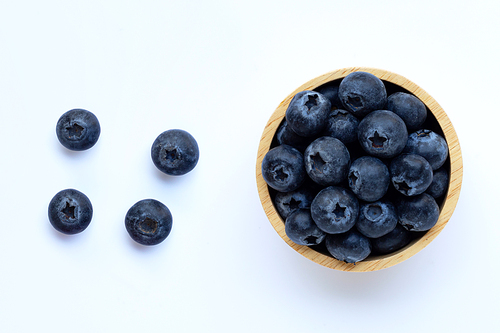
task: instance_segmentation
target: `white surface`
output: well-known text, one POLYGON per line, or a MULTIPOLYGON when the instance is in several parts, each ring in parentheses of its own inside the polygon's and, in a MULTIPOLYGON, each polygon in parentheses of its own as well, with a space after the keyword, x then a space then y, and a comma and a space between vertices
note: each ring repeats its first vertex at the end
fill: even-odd
POLYGON ((494 332, 498 328, 500 227, 498 215, 499 162, 498 143, 500 55, 500 3, 493 1, 244 1, 4 1, 0 7, 0 93, 2 160, 0 167, 1 204, 0 255, 0 332, 361 332, 401 331, 410 332, 494 332), (282 241, 267 220, 258 198, 255 180, 255 159, 262 130, 272 112, 288 94, 303 83, 330 70, 352 66, 378 67, 403 75, 425 89, 446 110, 460 138, 464 163, 464 178, 461 196, 454 214, 444 231, 423 251, 395 267, 371 273, 347 273, 327 269, 303 258, 282 241), (201 152, 199 164, 190 174, 176 178, 163 176, 153 165, 148 151, 157 134, 169 128, 184 128, 197 139, 201 152), (174 218, 173 230, 166 242, 150 249, 133 244, 125 230, 123 219, 130 205, 143 198, 155 198, 169 206, 174 218), (94 205, 94 217, 87 231, 69 238, 54 231, 47 219, 47 204, 58 190, 74 187, 88 195, 94 205), (73 108, 85 108, 97 114, 103 131, 97 145, 88 151, 75 153, 64 150, 55 137, 55 124, 62 113, 73 108))

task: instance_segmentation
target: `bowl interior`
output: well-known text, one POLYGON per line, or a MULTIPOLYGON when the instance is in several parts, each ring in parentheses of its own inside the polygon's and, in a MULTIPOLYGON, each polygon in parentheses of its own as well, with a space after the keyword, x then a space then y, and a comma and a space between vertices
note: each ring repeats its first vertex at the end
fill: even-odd
POLYGON ((285 242, 302 255, 315 262, 329 268, 345 271, 374 271, 392 266, 409 258, 429 244, 441 231, 449 220, 457 204, 462 182, 462 159, 460 147, 457 135, 447 115, 436 101, 420 87, 402 76, 385 70, 363 67, 351 67, 330 72, 313 79, 299 87, 283 100, 271 116, 264 129, 259 146, 256 167, 257 186, 262 205, 269 220, 276 231, 285 242), (358 71, 362 71, 370 73, 381 79, 386 85, 388 95, 396 91, 406 91, 418 97, 426 106, 428 110, 428 120, 425 127, 443 136, 448 143, 449 155, 445 165, 449 168, 450 181, 447 193, 443 199, 437 200, 441 210, 439 218, 435 226, 426 232, 421 234, 405 247, 395 252, 385 255, 371 256, 364 260, 355 264, 350 264, 334 259, 322 247, 314 248, 295 244, 286 236, 284 222, 273 205, 272 198, 272 191, 262 177, 261 167, 262 161, 266 153, 276 144, 273 139, 278 128, 284 118, 287 107, 295 94, 304 90, 313 90, 324 84, 334 81, 339 81, 349 74, 358 71))

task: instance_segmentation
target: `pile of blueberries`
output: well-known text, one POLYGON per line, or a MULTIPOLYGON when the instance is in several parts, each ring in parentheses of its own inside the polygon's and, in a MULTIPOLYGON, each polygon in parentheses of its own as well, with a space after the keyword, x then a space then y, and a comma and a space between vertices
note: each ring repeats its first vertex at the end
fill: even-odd
POLYGON ((448 146, 437 120, 418 98, 406 90, 366 72, 353 72, 342 79, 331 81, 311 91, 301 91, 294 96, 262 162, 262 175, 268 185, 275 208, 285 223, 285 232, 290 240, 347 263, 355 263, 374 255, 388 254, 401 249, 433 227, 438 221, 440 209, 449 185, 449 165, 448 146))
MULTIPOLYGON (((176 129, 171 129, 160 134, 154 142, 151 148, 151 157, 154 164, 161 172, 174 176, 183 175, 191 171, 197 164, 199 157, 199 149, 195 138, 184 130, 176 129)), ((128 211, 125 217, 125 226, 127 231, 132 239, 142 245, 156 245, 165 240, 170 233, 173 221, 171 213, 167 206, 154 199, 144 199, 134 204, 128 211)), ((93 207, 88 197, 80 191, 73 189, 65 189, 57 193, 49 203, 48 212, 49 221, 56 230, 67 235, 77 234, 85 230, 90 224, 93 214, 93 207)), ((101 130, 98 119, 92 112, 82 109, 72 109, 63 114, 59 119, 56 126, 56 134, 61 144, 69 150, 80 151, 89 149, 97 143, 101 130)))

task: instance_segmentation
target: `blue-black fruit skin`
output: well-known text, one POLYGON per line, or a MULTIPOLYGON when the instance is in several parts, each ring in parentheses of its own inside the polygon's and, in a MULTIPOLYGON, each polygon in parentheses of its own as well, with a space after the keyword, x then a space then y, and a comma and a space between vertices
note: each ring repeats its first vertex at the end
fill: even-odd
POLYGON ((165 240, 171 232, 173 221, 172 215, 168 207, 159 201, 152 199, 144 199, 134 204, 127 212, 125 218, 125 227, 131 238, 138 243, 143 245, 150 246, 159 244, 165 240))
POLYGON ((304 154, 305 168, 307 173, 312 180, 321 185, 327 186, 339 184, 346 179, 350 164, 350 155, 348 150, 344 144, 338 139, 328 136, 323 136, 312 142, 307 148, 304 154))
POLYGON ((285 113, 286 120, 291 129, 300 136, 307 137, 315 136, 321 133, 325 126, 327 117, 331 109, 331 102, 321 94, 313 91, 306 90, 298 93, 293 97, 285 113), (315 100, 314 105, 309 105, 309 99, 315 100))
POLYGON ((370 156, 362 156, 352 163, 348 173, 348 183, 350 188, 357 197, 361 200, 369 202, 373 202, 382 198, 386 193, 390 184, 390 174, 388 168, 380 159, 370 156))
POLYGON ((334 82, 335 83, 328 83, 321 86, 314 90, 320 93, 324 96, 330 101, 332 109, 340 108, 344 106, 343 105, 338 95, 338 92, 339 88, 338 84, 334 82))
POLYGON ((174 176, 178 176, 186 174, 194 169, 198 162, 200 153, 197 142, 193 136, 185 130, 177 129, 170 129, 160 134, 155 140, 151 148, 151 157, 154 164, 160 171, 168 175, 174 176))
POLYGON ((90 111, 83 109, 73 109, 64 113, 59 119, 56 125, 56 134, 59 141, 65 148, 75 151, 83 151, 91 148, 97 143, 101 131, 100 124, 96 116, 90 111))
POLYGON ((317 192, 308 186, 302 186, 297 189, 293 191, 289 192, 277 192, 274 198, 274 204, 279 214, 284 221, 295 209, 310 209, 311 204, 317 192))
POLYGON ((425 105, 415 96, 411 94, 403 92, 397 92, 390 95, 387 99, 387 109, 395 113, 402 118, 405 123, 407 127, 408 131, 413 131, 421 128, 427 117, 427 109, 425 105))
POLYGON ((359 217, 356 226, 357 230, 365 236, 371 238, 378 238, 392 231, 396 226, 398 222, 397 212, 393 204, 388 201, 378 201, 371 203, 365 203, 361 205, 359 217))
POLYGON ((349 263, 356 263, 365 259, 371 254, 372 247, 369 239, 361 234, 357 230, 353 229, 345 233, 332 235, 332 234, 327 235, 325 239, 326 247, 328 251, 335 259, 349 263))
POLYGON ((449 185, 449 173, 446 167, 442 167, 434 172, 433 175, 433 179, 431 183, 425 192, 429 194, 436 199, 444 196, 447 192, 449 185))
POLYGON ((263 178, 270 187, 280 192, 289 192, 298 189, 303 183, 307 175, 305 169, 304 158, 302 153, 293 147, 286 145, 280 145, 269 150, 264 157, 262 162, 261 169, 263 178))
POLYGON ((432 182, 433 176, 433 172, 431 167, 427 160, 420 155, 404 153, 398 156, 391 161, 389 169, 391 176, 391 181, 395 189, 406 196, 415 196, 425 192, 432 182))
POLYGON ((57 193, 50 201, 48 209, 48 215, 51 225, 58 231, 64 234, 71 235, 80 233, 88 227, 92 219, 93 213, 93 207, 88 197, 80 191, 73 189, 66 189, 57 193), (70 209, 72 213, 68 214, 68 209, 70 209))
POLYGON ((340 140, 345 144, 349 144, 358 141, 357 133, 359 124, 359 119, 354 116, 349 112, 345 110, 341 109, 335 109, 330 112, 328 117, 326 126, 324 130, 323 135, 331 136, 340 140))
POLYGON ((391 253, 400 249, 409 244, 412 238, 412 233, 403 227, 398 223, 395 228, 390 232, 378 238, 371 239, 372 249, 374 253, 381 254, 386 254, 391 253))
POLYGON ((412 133, 408 136, 408 140, 403 152, 415 154, 422 156, 429 162, 433 170, 436 170, 443 166, 448 156, 448 146, 446 140, 438 134, 430 130, 425 129, 421 129, 412 133))
POLYGON ((341 187, 335 186, 330 186, 320 191, 314 199, 311 205, 311 214, 313 219, 320 229, 329 234, 336 234, 343 233, 351 229, 355 224, 358 218, 359 212, 359 203, 356 197, 351 191, 341 187), (342 212, 339 214, 335 213, 338 211, 342 212))
POLYGON ((385 107, 387 100, 387 93, 384 83, 377 77, 371 73, 363 72, 355 72, 346 76, 340 83, 338 94, 341 101, 345 109, 349 111, 358 118, 362 118, 373 111, 382 109, 385 107))
POLYGON ((308 138, 302 137, 295 133, 290 127, 285 120, 279 127, 276 133, 276 138, 279 144, 281 145, 285 144, 291 146, 295 148, 301 152, 304 152, 307 147, 313 140, 313 138, 308 138))
POLYGON ((323 231, 319 229, 313 220, 309 209, 297 209, 290 214, 287 218, 285 222, 285 232, 289 239, 295 243, 299 245, 311 246, 320 244, 324 239, 326 235, 323 231))
POLYGON ((408 132, 404 121, 397 115, 391 111, 385 110, 377 110, 372 112, 361 120, 358 129, 358 139, 361 146, 368 154, 380 158, 392 158, 401 153, 407 144, 408 136, 408 132))
POLYGON ((437 222, 439 218, 439 207, 433 197, 427 193, 423 193, 413 197, 401 197, 396 204, 396 209, 398 213, 399 223, 408 230, 413 232, 426 231, 432 228, 437 222))

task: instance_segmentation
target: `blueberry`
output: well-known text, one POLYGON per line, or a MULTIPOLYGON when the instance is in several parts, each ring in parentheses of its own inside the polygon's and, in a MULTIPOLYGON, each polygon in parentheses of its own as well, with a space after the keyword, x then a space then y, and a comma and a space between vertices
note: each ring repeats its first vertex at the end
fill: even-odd
POLYGON ((345 233, 334 235, 330 234, 326 236, 325 241, 328 252, 336 259, 348 263, 355 263, 363 260, 369 256, 371 252, 371 245, 370 240, 358 232, 358 231, 354 229, 345 233))
POLYGON ((151 149, 151 157, 154 164, 159 170, 166 174, 174 176, 183 175, 194 169, 198 162, 199 158, 199 150, 198 145, 193 136, 184 130, 176 129, 171 129, 160 134, 155 140, 151 149))
POLYGON ((287 218, 285 222, 285 232, 288 237, 296 244, 309 246, 321 244, 326 235, 323 231, 319 229, 313 220, 309 209, 297 209, 290 214, 287 218))
POLYGON ((304 154, 305 165, 305 169, 310 178, 317 183, 323 185, 334 185, 340 183, 346 178, 350 163, 350 157, 349 152, 344 144, 339 140, 335 138, 326 136, 317 139, 308 146, 304 154))
POLYGON ((331 136, 338 139, 346 144, 357 142, 357 132, 359 124, 359 120, 349 112, 345 110, 341 109, 335 109, 330 112, 328 117, 327 122, 323 135, 331 136))
POLYGON ((305 170, 304 157, 297 149, 287 145, 280 145, 268 151, 264 157, 261 165, 262 175, 267 184, 274 189, 281 192, 289 192, 298 189, 305 179, 307 174, 305 170))
POLYGON ((324 127, 331 108, 331 102, 320 93, 306 90, 296 94, 291 101, 286 111, 285 117, 291 129, 299 135, 305 137, 310 137, 315 136, 321 133, 324 127))
POLYGON ((309 186, 302 186, 296 190, 289 192, 277 192, 274 198, 274 203, 277 210, 280 216, 285 220, 294 210, 302 208, 310 208, 312 202, 317 192, 312 190, 309 186))
POLYGON ((412 237, 411 232, 406 229, 399 224, 397 224, 395 228, 387 234, 382 236, 378 238, 371 239, 371 241, 373 252, 380 254, 386 254, 391 253, 402 248, 407 245, 411 241, 412 237))
POLYGON ((359 204, 357 199, 354 194, 348 190, 341 187, 331 186, 320 191, 314 199, 311 205, 311 214, 318 227, 326 233, 335 234, 346 232, 354 226, 357 220, 359 213, 359 204))
POLYGON ((89 111, 82 109, 73 109, 64 113, 59 119, 56 126, 56 134, 59 141, 65 148, 75 151, 81 151, 89 149, 95 145, 100 135, 100 125, 96 116, 89 111))
POLYGON ((376 201, 380 199, 385 195, 390 184, 390 176, 388 168, 380 159, 370 156, 362 156, 354 161, 351 166, 348 173, 348 183, 350 188, 359 199, 370 202, 376 201))
POLYGON ((332 109, 335 109, 343 107, 342 103, 338 95, 339 85, 335 82, 329 82, 315 89, 315 91, 319 92, 320 93, 330 101, 332 109))
POLYGON ((162 203, 153 199, 144 199, 134 204, 128 211, 125 218, 125 227, 131 238, 138 243, 144 245, 156 245, 164 241, 171 232, 173 220, 170 210, 162 203))
POLYGON ((88 197, 80 191, 73 189, 65 189, 56 194, 49 203, 48 212, 49 221, 56 230, 62 233, 70 235, 79 233, 83 231, 87 228, 91 221, 93 213, 93 209, 90 201, 88 197))
POLYGON ((421 129, 410 134, 405 148, 403 152, 417 154, 424 157, 430 164, 433 170, 436 170, 442 166, 448 157, 448 146, 444 138, 438 134, 430 130, 425 129, 421 129))
POLYGON ((391 158, 396 156, 402 152, 406 145, 408 137, 408 133, 404 121, 393 112, 385 110, 378 110, 372 112, 361 120, 358 129, 358 139, 361 146, 368 154, 381 158, 391 158))
POLYGON ((432 168, 425 158, 419 155, 413 154, 402 154, 392 160, 390 166, 391 181, 395 189, 406 196, 413 196, 421 194, 428 188, 432 181, 433 177, 432 168))
POLYGON ((407 127, 408 131, 413 131, 420 128, 425 121, 427 116, 427 110, 425 105, 415 96, 411 94, 403 92, 397 92, 390 95, 387 100, 387 109, 395 113, 402 118, 405 123, 407 127))
POLYGON ((340 83, 338 94, 345 108, 358 118, 362 118, 372 111, 381 109, 386 105, 387 97, 386 89, 383 83, 379 78, 372 74, 364 72, 355 72, 346 76, 340 83))
POLYGON ((291 146, 302 152, 304 152, 307 147, 314 139, 312 138, 308 138, 302 137, 295 133, 290 127, 286 121, 283 121, 279 127, 276 133, 276 137, 280 145, 286 144, 291 146))
POLYGON ((439 216, 439 207, 433 197, 428 194, 424 193, 417 196, 400 198, 397 203, 396 207, 398 214, 399 222, 402 226, 411 231, 426 231, 432 228, 437 223, 439 216))
POLYGON ((441 167, 441 168, 433 172, 433 179, 431 183, 425 192, 429 194, 435 198, 439 198, 445 195, 448 189, 449 185, 449 173, 445 167, 441 167))
POLYGON ((378 238, 390 232, 396 227, 398 220, 396 209, 392 203, 388 201, 378 201, 371 203, 366 203, 361 205, 359 217, 356 226, 357 230, 365 236, 371 238, 378 238))

